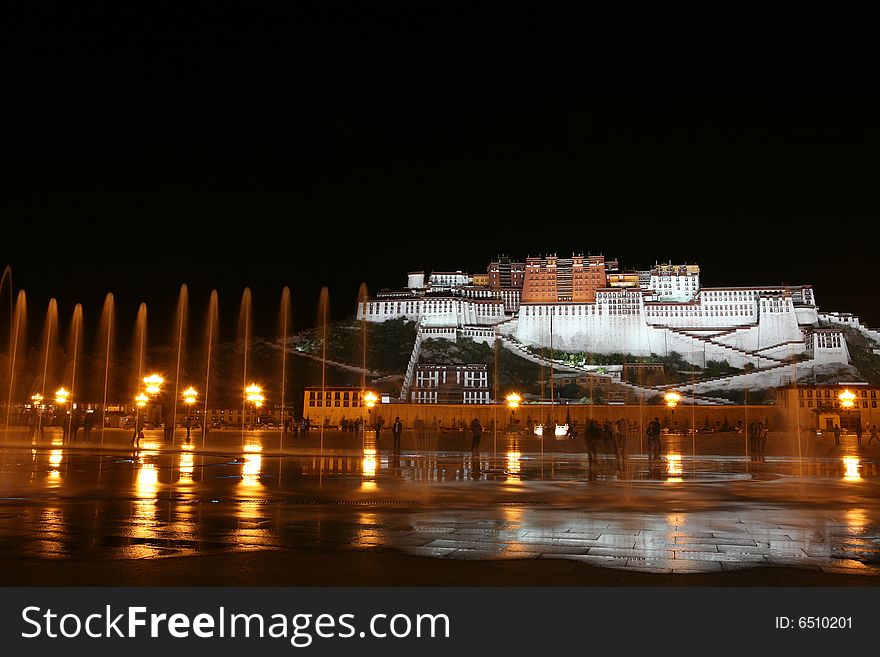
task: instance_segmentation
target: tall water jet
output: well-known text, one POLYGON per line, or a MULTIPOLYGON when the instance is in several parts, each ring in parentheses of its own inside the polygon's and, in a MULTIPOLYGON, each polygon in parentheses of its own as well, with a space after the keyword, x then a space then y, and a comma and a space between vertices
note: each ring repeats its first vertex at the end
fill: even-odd
POLYGON ((18 353, 25 341, 26 331, 26 295, 24 290, 19 290, 14 308, 12 323, 10 329, 9 362, 9 383, 7 399, 6 428, 7 439, 10 426, 13 399, 15 388, 16 364, 18 353))
POLYGON ((188 300, 188 289, 186 284, 182 284, 180 290, 176 315, 176 342, 177 348, 174 391, 172 407, 171 424, 171 434, 172 444, 174 444, 174 437, 176 430, 176 415, 179 391, 181 356, 185 339, 185 330, 188 300))
POLYGON ((281 338, 281 374, 280 397, 281 408, 280 419, 281 425, 280 449, 283 449, 283 444, 284 434, 286 427, 285 413, 286 407, 286 358, 288 346, 288 332, 290 316, 290 290, 286 285, 282 291, 279 313, 279 319, 281 338))
MULTIPOLYGON (((131 390, 130 398, 132 401, 140 395, 144 376, 144 362, 146 350, 147 336, 147 307, 145 303, 141 303, 138 309, 135 326, 133 345, 134 354, 133 367, 135 374, 134 384, 131 390)), ((140 411, 138 410, 136 414, 135 425, 135 432, 136 430, 140 411)))
POLYGON ((102 309, 99 337, 99 344, 104 350, 103 394, 102 398, 101 415, 101 442, 103 445, 106 426, 106 413, 108 389, 110 379, 112 344, 113 340, 115 303, 114 295, 111 293, 107 293, 102 309))
MULTIPOLYGON (((322 373, 321 388, 321 393, 322 407, 327 403, 326 394, 326 364, 328 333, 329 289, 325 286, 321 290, 319 298, 318 314, 318 318, 321 328, 322 354, 321 369, 322 373)), ((324 417, 320 418, 320 450, 323 451, 324 426, 324 417)))
MULTIPOLYGON (((367 354, 367 317, 368 291, 366 283, 361 282, 358 293, 358 304, 362 319, 361 325, 362 335, 362 348, 361 389, 360 394, 362 399, 366 392, 367 354)), ((362 402, 359 404, 361 416, 361 422, 364 429, 362 436, 366 436, 365 425, 367 419, 363 417, 364 405, 362 402)))
POLYGON ((77 362, 79 354, 81 338, 83 318, 82 305, 77 303, 74 309, 71 325, 70 344, 70 353, 72 353, 70 386, 68 400, 68 408, 69 414, 67 435, 70 440, 73 436, 73 425, 76 389, 77 362))
POLYGON ((7 265, 4 269, 2 276, 0 279, 0 296, 5 287, 9 286, 10 312, 10 322, 11 320, 14 307, 13 300, 12 273, 11 267, 7 265))
POLYGON ((9 314, 8 318, 9 322, 9 340, 11 341, 13 331, 14 317, 14 298, 12 282, 12 271, 10 266, 6 266, 0 279, 0 298, 2 298, 3 290, 8 287, 9 291, 8 295, 9 299, 9 314))
POLYGON ((360 285, 358 295, 358 304, 362 318, 361 326, 362 332, 362 366, 361 387, 362 391, 366 389, 367 355, 367 314, 368 292, 366 283, 362 282, 360 285))
POLYGON ((242 392, 241 439, 244 444, 245 422, 245 414, 247 406, 247 400, 243 393, 249 385, 248 376, 249 357, 251 333, 251 291, 249 287, 246 287, 243 292, 239 316, 239 325, 238 329, 243 351, 242 392))
POLYGON ((217 340, 217 323, 219 318, 218 299, 218 294, 216 289, 211 291, 209 303, 207 323, 207 349, 204 400, 204 411, 202 420, 203 446, 205 445, 210 419, 208 416, 208 402, 210 390, 211 367, 214 344, 217 340))
MULTIPOLYGON (((57 338, 58 330, 58 309, 56 300, 53 297, 49 302, 46 317, 44 324, 44 334, 41 342, 43 349, 43 365, 41 381, 40 398, 40 404, 46 399, 48 374, 50 358, 54 348, 54 343, 57 338)), ((38 435, 42 435, 43 429, 43 408, 37 409, 38 415, 38 422, 37 427, 38 435)))

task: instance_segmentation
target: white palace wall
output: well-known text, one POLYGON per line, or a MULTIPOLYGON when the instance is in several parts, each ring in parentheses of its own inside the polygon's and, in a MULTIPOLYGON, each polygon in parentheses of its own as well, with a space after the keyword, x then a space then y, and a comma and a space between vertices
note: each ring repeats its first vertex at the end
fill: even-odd
POLYGON ((444 327, 470 325, 492 325, 505 320, 503 301, 497 300, 469 299, 449 296, 451 297, 393 298, 372 300, 358 304, 357 319, 373 322, 382 322, 403 317, 416 322, 420 321, 425 326, 444 327))
MULTIPOLYGON (((492 341, 496 332, 509 335, 525 345, 547 347, 552 346, 561 352, 626 353, 641 356, 679 354, 690 363, 702 365, 708 360, 725 361, 738 369, 750 365, 760 368, 773 367, 782 359, 807 352, 801 321, 817 315, 814 307, 794 303, 792 296, 775 290, 720 289, 703 291, 696 302, 645 302, 639 290, 600 290, 595 303, 522 304, 516 317, 506 316, 503 301, 496 299, 474 299, 461 296, 382 298, 359 304, 358 318, 376 322, 402 317, 419 322, 424 332, 445 336, 466 335, 480 341, 492 341)), ((822 354, 821 358, 830 362, 845 361, 848 354, 831 350, 822 354)))

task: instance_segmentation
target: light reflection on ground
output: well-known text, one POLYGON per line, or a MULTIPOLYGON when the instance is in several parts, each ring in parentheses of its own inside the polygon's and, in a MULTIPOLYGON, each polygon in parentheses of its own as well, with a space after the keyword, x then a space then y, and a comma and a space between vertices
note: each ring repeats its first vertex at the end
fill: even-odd
POLYGON ((301 442, 299 454, 278 455, 276 436, 249 435, 240 443, 230 434, 207 450, 188 444, 169 446, 150 436, 136 452, 112 442, 105 448, 63 445, 56 439, 4 449, 0 489, 0 555, 89 560, 197 555, 250 550, 318 550, 331 553, 382 547, 410 554, 449 559, 569 559, 600 566, 655 572, 707 572, 775 565, 864 574, 880 574, 879 450, 829 449, 801 459, 776 452, 760 461, 733 453, 691 453, 689 440, 667 446, 662 456, 600 454, 591 471, 584 453, 529 451, 519 439, 499 441, 497 452, 404 449, 397 455, 371 439, 317 453, 314 446, 301 442))

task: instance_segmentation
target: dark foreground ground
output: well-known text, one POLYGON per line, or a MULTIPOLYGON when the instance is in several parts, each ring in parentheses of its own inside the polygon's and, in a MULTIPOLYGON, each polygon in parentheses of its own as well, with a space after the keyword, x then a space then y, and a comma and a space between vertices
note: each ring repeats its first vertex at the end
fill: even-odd
POLYGON ((783 567, 752 567, 739 570, 705 573, 654 573, 603 568, 565 560, 541 560, 467 561, 410 556, 381 549, 370 552, 354 552, 341 559, 335 556, 285 552, 230 553, 160 559, 131 559, 107 561, 49 561, 13 558, 3 559, 4 572, 0 581, 1 586, 224 586, 237 585, 260 586, 545 586, 875 586, 880 584, 876 576, 838 573, 783 567))
POLYGON ((0 455, 0 585, 795 585, 880 585, 880 447, 835 446, 830 437, 796 445, 796 437, 779 435, 763 458, 745 454, 741 436, 667 436, 659 458, 647 458, 633 437, 623 458, 605 449, 591 463, 580 444, 560 440, 544 444, 517 436, 487 436, 477 457, 464 450, 463 437, 448 436, 430 443, 406 434, 400 455, 388 450, 390 441, 329 434, 280 445, 278 433, 215 433, 208 444, 165 444, 153 433, 134 451, 122 432, 107 432, 103 442, 64 444, 50 432, 39 442, 11 432, 0 455))

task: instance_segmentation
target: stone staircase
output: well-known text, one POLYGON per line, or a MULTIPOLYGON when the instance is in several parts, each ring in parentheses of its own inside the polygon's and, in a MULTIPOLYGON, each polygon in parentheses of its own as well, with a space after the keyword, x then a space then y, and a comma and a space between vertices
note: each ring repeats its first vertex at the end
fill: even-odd
MULTIPOLYGON (((741 372, 730 375, 723 375, 699 380, 696 385, 701 385, 714 382, 730 381, 740 377, 751 376, 788 367, 793 367, 792 363, 786 362, 781 362, 773 365, 761 368, 757 368, 749 372, 741 372)), ((665 384, 659 388, 666 390, 676 388, 676 384, 665 384)), ((803 361, 796 365, 804 365, 803 361)))
POLYGON ((641 386, 620 381, 619 385, 647 398, 657 395, 662 395, 670 390, 675 389, 681 396, 680 403, 684 405, 694 404, 699 405, 735 405, 736 403, 729 399, 711 396, 699 393, 695 393, 684 390, 682 384, 671 384, 667 386, 641 386))
POLYGON ((751 361, 757 360, 756 367, 760 368, 763 365, 770 366, 785 362, 781 359, 771 356, 758 354, 757 352, 750 352, 733 346, 718 342, 712 338, 698 335, 694 335, 682 329, 661 325, 654 325, 670 331, 677 335, 691 340, 698 348, 703 349, 709 345, 720 350, 726 350, 735 355, 741 358, 746 358, 751 361), (767 361, 765 364, 760 361, 767 361))
POLYGON ((404 377, 401 389, 400 397, 403 402, 408 402, 413 381, 415 370, 419 360, 420 350, 424 337, 422 330, 424 322, 420 319, 417 327, 416 336, 414 344, 404 377))
MULTIPOLYGON (((521 343, 507 336, 503 336, 499 339, 504 347, 525 359, 560 371, 581 372, 597 375, 595 371, 588 368, 569 364, 535 354, 527 349, 521 343)), ((679 390, 682 396, 681 403, 690 403, 714 405, 730 405, 735 404, 731 400, 699 394, 695 394, 679 390)), ((650 397, 667 392, 669 388, 683 387, 674 385, 668 387, 662 386, 641 386, 621 381, 615 381, 613 385, 618 385, 646 397, 650 397)))
MULTIPOLYGON (((799 345, 803 345, 803 340, 796 340, 794 341, 787 341, 778 343, 757 349, 754 353, 756 354, 773 349, 776 349, 788 345, 795 344, 799 345)), ((781 362, 784 360, 776 358, 781 362)), ((769 358, 775 358, 774 356, 769 358)))

